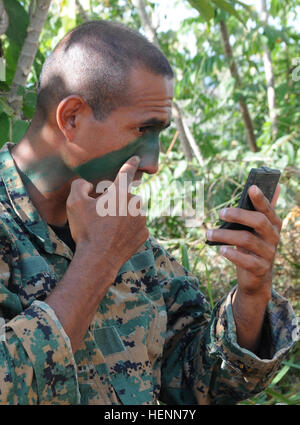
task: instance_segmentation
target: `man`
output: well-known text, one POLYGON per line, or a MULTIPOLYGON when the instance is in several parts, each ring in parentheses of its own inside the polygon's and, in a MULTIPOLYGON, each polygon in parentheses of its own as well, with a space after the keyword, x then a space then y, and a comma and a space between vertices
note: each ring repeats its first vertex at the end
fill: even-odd
POLYGON ((160 131, 170 124, 173 89, 173 73, 168 62, 161 52, 140 35, 118 24, 96 21, 77 27, 65 37, 44 64, 39 86, 36 113, 26 134, 16 146, 7 143, 1 151, 1 314, 5 321, 0 354, 0 403, 20 404, 152 404, 160 400, 169 404, 211 404, 234 403, 262 390, 271 380, 281 361, 296 339, 296 321, 289 303, 271 289, 272 269, 281 223, 272 206, 254 186, 249 193, 257 211, 251 212, 227 209, 226 220, 239 222, 256 228, 256 235, 241 231, 215 230, 207 237, 237 246, 238 251, 228 247, 224 255, 237 266, 238 286, 210 313, 207 301, 199 291, 197 280, 189 273, 150 236, 143 215, 120 214, 103 216, 97 213, 97 202, 108 192, 97 193, 98 183, 107 179, 114 181, 117 199, 125 195, 127 207, 132 199, 129 186, 144 173, 156 173, 160 131))

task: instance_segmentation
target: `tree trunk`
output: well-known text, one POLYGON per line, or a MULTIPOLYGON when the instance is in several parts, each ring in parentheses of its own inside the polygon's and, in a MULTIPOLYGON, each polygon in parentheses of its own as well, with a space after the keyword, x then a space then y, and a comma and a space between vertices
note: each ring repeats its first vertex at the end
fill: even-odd
MULTIPOLYGON (((221 20, 220 23, 220 30, 223 44, 226 58, 227 58, 230 64, 230 71, 233 78, 235 78, 237 87, 241 87, 241 81, 235 61, 233 55, 232 49, 229 40, 229 35, 227 26, 225 22, 221 20)), ((241 97, 239 100, 239 104, 243 119, 246 131, 247 139, 249 147, 252 152, 257 152, 258 148, 256 142, 256 136, 255 138, 253 123, 250 115, 249 110, 247 105, 241 97)))
POLYGON ((82 18, 83 22, 87 22, 89 19, 86 12, 83 7, 81 3, 80 4, 80 0, 75 0, 75 2, 78 12, 81 17, 81 20, 82 18))
MULTIPOLYGON (((266 42, 263 46, 264 50, 264 54, 263 56, 265 73, 267 86, 267 95, 268 101, 269 115, 272 126, 272 133, 273 139, 276 139, 278 132, 277 114, 276 107, 276 103, 275 88, 273 68, 272 62, 271 53, 266 42)), ((266 0, 261 0, 261 19, 263 27, 266 27, 268 24, 268 14, 266 0)))
POLYGON ((184 153, 184 154, 188 161, 192 160, 193 156, 193 153, 189 139, 187 137, 184 124, 182 117, 181 110, 177 104, 177 103, 173 102, 172 110, 175 123, 177 129, 179 133, 179 136, 180 144, 184 153))
POLYGON ((146 10, 145 1, 143 0, 132 0, 133 5, 135 6, 138 12, 146 36, 156 47, 160 48, 160 46, 157 38, 155 29, 154 29, 150 18, 146 10))
POLYGON ((35 9, 33 6, 33 2, 31 2, 30 9, 30 18, 25 41, 18 59, 18 62, 16 71, 8 97, 9 102, 12 108, 15 110, 16 114, 20 116, 20 110, 22 106, 22 96, 18 95, 18 87, 26 87, 26 82, 38 48, 39 37, 47 17, 48 11, 50 6, 51 0, 36 0, 35 9))
MULTIPOLYGON (((195 156, 202 167, 203 164, 203 160, 199 149, 184 119, 182 115, 181 109, 177 103, 173 102, 172 110, 175 121, 176 126, 179 132, 179 136, 180 142, 185 156, 189 161, 195 156)), ((143 0, 132 0, 133 5, 135 6, 138 12, 146 36, 156 47, 160 48, 155 29, 154 29, 150 18, 146 10, 145 1, 143 0)))

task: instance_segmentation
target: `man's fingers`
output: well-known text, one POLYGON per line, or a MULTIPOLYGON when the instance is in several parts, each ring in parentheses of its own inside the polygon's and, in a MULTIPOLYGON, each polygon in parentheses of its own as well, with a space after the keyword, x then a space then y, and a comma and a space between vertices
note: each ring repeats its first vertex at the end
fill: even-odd
POLYGON ((118 174, 115 180, 115 184, 119 181, 123 183, 123 180, 120 180, 120 176, 123 174, 127 174, 126 183, 127 190, 129 186, 132 183, 140 163, 140 157, 136 156, 134 156, 127 160, 120 169, 118 174))
POLYGON ((208 238, 213 240, 217 242, 222 242, 227 244, 236 246, 245 250, 245 252, 250 252, 269 261, 273 260, 275 253, 275 247, 271 244, 267 244, 264 240, 253 234, 247 231, 240 230, 238 231, 234 230, 222 229, 215 229, 207 232, 208 238))
POLYGON ((72 182, 69 197, 74 197, 81 196, 85 198, 90 198, 89 194, 93 189, 93 184, 81 178, 78 178, 72 182))
POLYGON ((273 198, 272 205, 257 186, 251 186, 248 192, 252 202, 256 210, 264 214, 272 224, 276 226, 280 232, 281 226, 281 221, 275 212, 274 207, 276 203, 279 196, 280 190, 280 186, 276 188, 273 198))
MULTIPOLYGON (((279 233, 280 229, 272 225, 270 221, 264 213, 256 211, 250 211, 239 208, 226 208, 226 210, 223 210, 223 216, 220 212, 220 218, 225 221, 230 222, 242 224, 248 226, 252 228, 265 240, 276 245, 278 244, 279 238, 279 233)), ((240 230, 236 231, 234 232, 240 232, 240 230)))
POLYGON ((225 246, 221 246, 221 254, 225 257, 238 267, 240 267, 248 271, 254 275, 258 277, 263 276, 267 273, 270 268, 269 262, 264 259, 260 257, 242 252, 240 250, 225 246))

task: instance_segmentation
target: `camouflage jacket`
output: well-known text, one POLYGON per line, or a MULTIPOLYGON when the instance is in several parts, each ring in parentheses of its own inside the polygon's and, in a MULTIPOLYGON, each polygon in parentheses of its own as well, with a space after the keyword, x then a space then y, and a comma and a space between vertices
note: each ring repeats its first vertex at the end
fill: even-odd
POLYGON ((198 288, 199 282, 151 237, 146 242, 119 271, 115 281, 104 297, 79 349, 73 354, 69 340, 54 311, 47 303, 47 297, 63 276, 72 260, 73 253, 40 216, 28 196, 6 144, 0 151, 0 314, 2 325, 0 337, 0 404, 155 404, 160 400, 168 404, 233 404, 260 391, 269 384, 280 363, 297 338, 296 318, 289 303, 274 291, 267 311, 261 352, 267 353, 263 359, 237 345, 231 302, 231 293, 217 304, 212 312, 208 303, 198 288))

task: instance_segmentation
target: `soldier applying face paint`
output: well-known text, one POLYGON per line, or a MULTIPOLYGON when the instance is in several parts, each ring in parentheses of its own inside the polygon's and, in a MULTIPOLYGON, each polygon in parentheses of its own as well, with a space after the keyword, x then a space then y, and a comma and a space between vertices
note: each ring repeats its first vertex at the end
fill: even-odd
POLYGON ((16 146, 7 143, 0 152, 1 241, 0 246, 0 304, 1 330, 0 353, 0 404, 159 404, 233 404, 263 390, 272 379, 282 360, 297 339, 296 318, 289 303, 271 289, 271 273, 281 225, 272 205, 252 187, 250 196, 257 210, 245 213, 229 208, 225 219, 255 227, 255 235, 228 230, 215 230, 209 237, 236 246, 236 251, 228 247, 226 255, 237 267, 238 284, 212 311, 200 290, 198 280, 186 270, 149 234, 144 214, 97 214, 97 200, 106 194, 97 193, 97 186, 106 179, 114 183, 116 199, 122 194, 127 208, 132 200, 130 185, 141 178, 143 173, 154 174, 158 169, 160 132, 170 124, 174 82, 173 72, 165 56, 141 35, 119 24, 99 20, 79 26, 66 35, 45 62, 40 79, 35 115, 26 134, 16 146))

